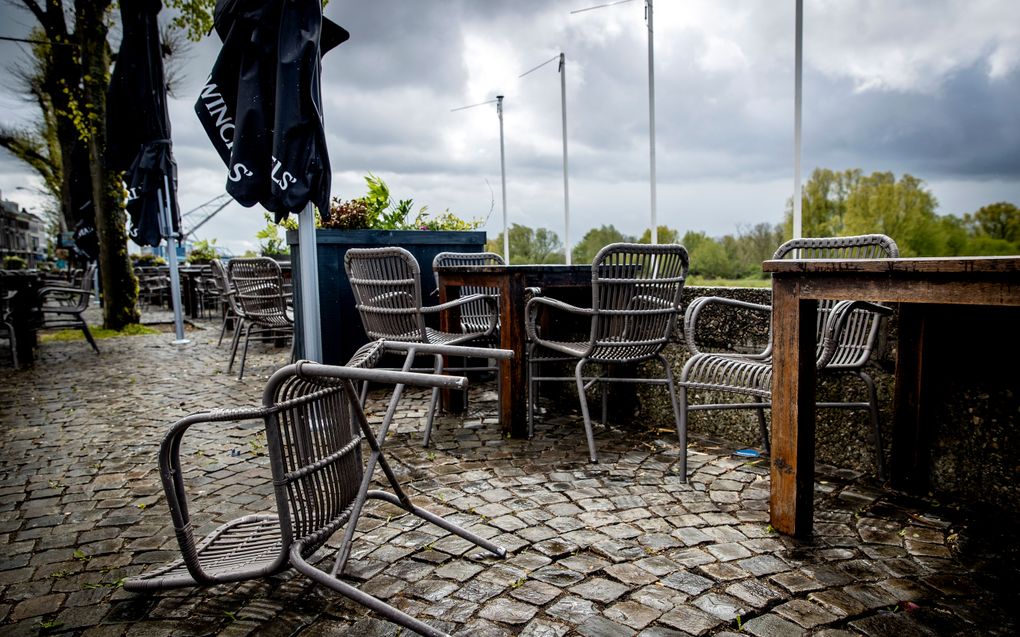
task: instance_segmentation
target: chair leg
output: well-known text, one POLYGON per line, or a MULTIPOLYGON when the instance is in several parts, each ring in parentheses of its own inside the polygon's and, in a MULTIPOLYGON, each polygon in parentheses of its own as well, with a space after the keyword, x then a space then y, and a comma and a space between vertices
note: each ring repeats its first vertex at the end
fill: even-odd
POLYGON ((9 337, 12 357, 13 369, 19 370, 18 352, 16 339, 13 325, 6 323, 7 331, 9 337))
MULTIPOLYGON (((534 408, 538 398, 537 389, 537 383, 534 379, 537 365, 534 354, 535 346, 532 344, 528 346, 526 368, 527 384, 527 413, 528 435, 529 439, 534 436, 534 408)), ((502 384, 500 381, 500 388, 502 384)))
POLYGON ((248 350, 252 325, 249 324, 245 326, 245 340, 240 365, 238 380, 242 380, 246 361, 246 355, 248 350))
POLYGON ((79 318, 81 321, 81 328, 86 339, 91 346, 94 350, 97 355, 101 353, 91 333, 85 320, 79 316, 79 318))
POLYGON ((598 462, 595 447, 592 427, 586 397, 583 376, 583 367, 586 361, 583 359, 577 363, 575 370, 575 375, 586 435, 590 460, 593 464, 598 462))
POLYGON ((867 386, 869 394, 869 410, 875 438, 875 449, 877 469, 880 480, 884 482, 886 479, 884 456, 884 449, 880 423, 877 390, 873 381, 870 376, 864 372, 858 371, 857 374, 863 380, 867 386))
POLYGON ((217 344, 217 348, 221 346, 223 338, 225 334, 228 320, 229 320, 227 316, 224 315, 218 340, 217 344))
POLYGON ((235 324, 233 338, 232 336, 231 351, 227 370, 230 374, 235 359, 241 333, 245 326, 245 321, 239 317, 235 324))
POLYGON ((763 405, 756 408, 756 412, 763 446, 765 453, 770 455, 771 451, 770 439, 770 435, 764 412, 764 407, 761 398, 755 397, 753 401, 763 405))
MULTIPOLYGON (((678 399, 672 370, 667 360, 660 354, 658 358, 664 368, 666 380, 674 415, 680 447, 679 468, 680 477, 684 483, 687 479, 687 436, 685 419, 682 416, 681 408, 678 399)), ((684 386, 681 391, 684 398, 684 410, 686 410, 686 389, 684 386)))
MULTIPOLYGON (((430 443, 431 434, 435 413, 437 409, 441 390, 437 387, 432 390, 431 400, 427 416, 426 426, 424 440, 424 447, 428 447, 430 443)), ((442 374, 443 366, 443 356, 435 353, 434 358, 434 374, 438 375, 442 374)))
POLYGON ((608 427, 609 424, 608 419, 608 391, 609 383, 600 382, 601 412, 602 424, 608 427))

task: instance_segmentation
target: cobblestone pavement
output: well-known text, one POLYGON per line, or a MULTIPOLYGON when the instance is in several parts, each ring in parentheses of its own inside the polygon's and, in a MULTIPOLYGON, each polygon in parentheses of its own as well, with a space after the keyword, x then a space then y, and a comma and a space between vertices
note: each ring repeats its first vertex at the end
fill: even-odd
MULTIPOLYGON (((633 425, 597 430, 600 464, 588 464, 580 418, 551 403, 532 441, 502 439, 495 421, 492 386, 477 384, 468 416, 438 419, 432 449, 421 448, 425 393, 411 392, 386 448, 403 486, 418 503, 469 526, 508 549, 506 560, 483 559, 436 528, 396 514, 387 505, 371 507, 359 525, 352 568, 362 579, 361 588, 456 635, 554 637, 709 635, 938 635, 1015 634, 1013 568, 997 557, 1002 547, 971 539, 969 521, 949 507, 907 501, 848 472, 822 468, 816 488, 815 538, 803 543, 775 534, 768 528, 768 465, 735 457, 732 446, 694 437, 690 452, 692 479, 684 485, 674 472, 679 446, 668 428, 648 432, 633 425)), ((214 347, 219 326, 209 320, 190 332, 191 344, 175 348, 167 334, 101 340, 102 356, 95 356, 84 342, 44 342, 34 369, 17 371, 0 366, 0 543, 0 635, 299 635, 303 637, 397 635, 399 628, 294 573, 239 584, 152 594, 132 594, 118 587, 123 579, 175 557, 176 547, 156 469, 156 448, 169 423, 190 412, 214 407, 258 404, 262 383, 287 357, 287 349, 254 344, 244 382, 225 373, 226 347, 214 347)), ((242 513, 270 510, 272 487, 260 423, 207 426, 194 432, 183 453, 188 460, 193 513, 200 533, 242 513)), ((371 396, 369 410, 378 419, 385 392, 371 396)))

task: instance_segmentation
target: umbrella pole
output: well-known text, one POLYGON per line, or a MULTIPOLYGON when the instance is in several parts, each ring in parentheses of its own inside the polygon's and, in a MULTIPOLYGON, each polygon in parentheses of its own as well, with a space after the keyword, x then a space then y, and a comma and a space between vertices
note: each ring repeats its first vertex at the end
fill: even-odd
POLYGON ((189 343, 190 341, 184 337, 183 322, 181 306, 180 280, 177 259, 177 245, 173 230, 170 208, 170 188, 168 179, 164 174, 164 188, 161 193, 160 200, 161 222, 163 235, 167 243, 167 259, 169 264, 171 289, 171 298, 174 314, 175 331, 176 339, 172 342, 177 345, 189 343))
POLYGON ((299 316, 302 336, 302 358, 314 361, 322 361, 321 332, 319 318, 319 307, 317 253, 314 208, 309 202, 299 215, 298 236, 300 249, 299 260, 300 281, 299 286, 300 312, 299 316))

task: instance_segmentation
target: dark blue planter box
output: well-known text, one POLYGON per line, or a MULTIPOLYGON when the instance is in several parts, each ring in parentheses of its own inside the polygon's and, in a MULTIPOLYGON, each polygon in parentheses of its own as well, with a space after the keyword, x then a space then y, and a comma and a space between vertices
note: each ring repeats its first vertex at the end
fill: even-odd
MULTIPOLYGON (((438 305, 435 280, 432 271, 432 261, 437 254, 445 251, 468 252, 482 252, 485 248, 486 234, 482 231, 344 230, 321 229, 316 230, 323 360, 327 364, 345 364, 356 349, 367 341, 355 303, 353 292, 344 269, 344 256, 349 248, 400 246, 414 255, 422 272, 423 304, 438 305)), ((288 231, 287 240, 291 248, 295 301, 295 308, 300 308, 300 247, 296 231, 288 231)), ((297 321, 295 349, 298 359, 303 356, 302 335, 297 321)))

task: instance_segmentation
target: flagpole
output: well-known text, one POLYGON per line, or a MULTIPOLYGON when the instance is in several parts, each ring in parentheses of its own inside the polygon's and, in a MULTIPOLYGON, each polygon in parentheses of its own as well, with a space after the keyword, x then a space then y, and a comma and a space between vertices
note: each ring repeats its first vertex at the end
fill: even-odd
POLYGON ((653 39, 653 0, 646 0, 648 43, 649 130, 650 142, 649 146, 650 152, 650 204, 651 230, 651 244, 658 244, 657 224, 656 155, 655 124, 654 60, 653 39))
POLYGON ((506 193, 505 157, 504 146, 503 121, 503 95, 497 95, 497 111, 499 120, 500 140, 501 175, 502 195, 503 234, 504 252, 504 258, 506 263, 510 263, 508 218, 507 214, 506 193))
POLYGON ((565 231, 564 237, 565 251, 565 262, 569 266, 572 262, 570 235, 569 192, 568 169, 567 115, 566 102, 565 75, 565 55, 562 51, 559 56, 559 67, 561 90, 562 132, 563 154, 564 207, 565 231))
POLYGON ((172 343, 179 346, 191 342, 184 337, 183 322, 181 307, 180 279, 177 258, 177 245, 173 230, 169 178, 164 174, 164 187, 159 195, 162 231, 167 243, 167 258, 170 270, 171 300, 173 308, 176 340, 172 343))
POLYGON ((299 266, 300 278, 299 282, 300 306, 301 310, 302 358, 314 361, 322 361, 321 327, 320 322, 317 253, 314 210, 312 204, 308 203, 299 215, 298 231, 299 245, 299 266))
POLYGON ((802 228, 801 158, 802 146, 801 132, 802 114, 802 84, 803 30, 803 0, 796 0, 795 7, 795 56, 794 139, 795 148, 794 155, 793 229, 793 238, 797 239, 803 237, 802 228))

